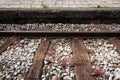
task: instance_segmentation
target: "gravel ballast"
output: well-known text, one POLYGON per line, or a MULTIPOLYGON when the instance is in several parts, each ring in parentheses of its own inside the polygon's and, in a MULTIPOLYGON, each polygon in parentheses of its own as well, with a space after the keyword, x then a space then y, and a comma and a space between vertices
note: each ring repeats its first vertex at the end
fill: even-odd
POLYGON ((41 39, 21 39, 19 43, 8 47, 7 50, 6 50, 3 52, 2 53, 0 56, 0 79, 5 80, 9 79, 12 80, 10 79, 15 80, 24 80, 26 74, 31 66, 33 62, 34 55, 36 51, 36 50, 41 42, 41 39))
POLYGON ((95 63, 92 64, 92 68, 97 70, 101 70, 104 71, 104 75, 102 76, 98 75, 100 76, 95 78, 97 78, 97 80, 120 80, 120 53, 119 53, 114 45, 109 43, 107 40, 103 39, 88 39, 84 41, 84 42, 86 46, 90 51, 89 56, 91 58, 89 59, 95 63))
POLYGON ((44 65, 42 74, 41 79, 44 80, 76 80, 75 77, 75 72, 74 67, 70 65, 73 58, 73 56, 71 46, 71 41, 66 39, 54 39, 56 40, 52 40, 51 44, 50 49, 49 49, 44 61, 44 65))
POLYGON ((91 32, 94 31, 99 31, 97 32, 104 31, 115 31, 119 32, 120 30, 120 25, 118 24, 64 24, 60 23, 54 24, 50 23, 46 24, 43 23, 39 24, 35 23, 37 24, 0 24, 0 31, 44 31, 59 32, 64 32, 64 31, 68 32, 72 31, 75 32, 84 32, 88 31, 86 32, 91 31, 91 32))

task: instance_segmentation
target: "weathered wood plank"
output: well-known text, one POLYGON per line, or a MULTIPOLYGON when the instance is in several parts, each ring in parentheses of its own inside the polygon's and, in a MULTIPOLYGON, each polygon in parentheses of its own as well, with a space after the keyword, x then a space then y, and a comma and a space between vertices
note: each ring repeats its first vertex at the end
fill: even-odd
POLYGON ((112 39, 107 40, 116 47, 118 52, 120 53, 120 40, 118 39, 114 39, 116 38, 112 39))
POLYGON ((33 64, 28 73, 26 76, 25 80, 39 80, 40 73, 42 72, 42 68, 45 55, 47 52, 49 47, 50 41, 42 41, 42 42, 40 46, 36 52, 35 55, 33 64))
POLYGON ((0 46, 0 54, 9 46, 14 43, 15 43, 15 42, 18 38, 16 36, 12 36, 14 37, 9 38, 5 43, 0 46))
POLYGON ((83 40, 75 39, 74 39, 72 43, 73 52, 73 56, 75 60, 75 61, 79 61, 80 63, 80 65, 76 65, 75 67, 76 75, 77 80, 95 80, 93 76, 91 76, 92 71, 92 67, 90 61, 89 60, 89 56, 87 51, 88 51, 84 45, 83 40))
MULTIPOLYGON (((80 65, 75 66, 75 68, 76 76, 77 80, 86 80, 86 76, 84 68, 84 66, 82 64, 80 65)), ((73 56, 76 61, 80 61, 81 63, 81 60, 78 48, 78 44, 79 40, 78 39, 74 39, 72 42, 73 54, 73 56)))
POLYGON ((79 42, 79 47, 80 55, 82 59, 84 66, 85 69, 87 74, 85 75, 87 75, 87 79, 90 80, 95 80, 93 76, 91 76, 92 71, 92 67, 90 61, 89 60, 89 56, 87 51, 88 51, 84 44, 83 40, 80 39, 79 42))

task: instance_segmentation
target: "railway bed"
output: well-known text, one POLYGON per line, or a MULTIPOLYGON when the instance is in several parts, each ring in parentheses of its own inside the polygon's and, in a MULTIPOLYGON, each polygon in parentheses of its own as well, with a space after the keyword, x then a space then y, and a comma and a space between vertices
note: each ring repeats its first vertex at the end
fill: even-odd
POLYGON ((62 24, 64 23, 48 23, 44 24, 46 23, 41 23, 27 24, 0 24, 0 31, 44 31, 59 32, 72 32, 70 31, 74 32, 72 31, 77 32, 87 32, 85 31, 90 32, 96 32, 94 31, 101 32, 107 31, 110 32, 108 31, 119 32, 120 30, 120 25, 118 24, 113 23, 111 24, 96 24, 93 22, 90 23, 92 24, 78 24, 66 23, 62 24))
POLYGON ((119 47, 120 41, 120 24, 119 26, 120 21, 120 17, 119 13, 120 13, 119 7, 113 8, 102 7, 98 6, 99 7, 77 8, 44 8, 40 9, 34 8, 35 9, 28 8, 30 9, 20 8, 21 9, 15 8, 16 9, 11 8, 7 9, 7 8, 0 9, 0 47, 0 80, 120 80, 120 45, 119 47))
MULTIPOLYGON (((22 80, 110 80, 114 79, 115 80, 119 80, 120 78, 120 64, 119 66, 120 60, 120 46, 117 44, 120 44, 120 40, 119 37, 114 35, 116 37, 110 36, 97 36, 97 34, 102 34, 100 33, 96 33, 94 37, 84 35, 83 37, 78 36, 78 35, 73 37, 72 35, 68 37, 64 36, 52 37, 47 36, 43 37, 39 34, 39 37, 34 34, 29 35, 25 36, 22 36, 18 34, 16 35, 14 34, 9 35, 4 33, 4 34, 0 41, 4 44, 0 48, 0 64, 1 62, 0 69, 0 79, 6 80, 7 79, 12 79, 17 80, 15 79, 22 80), (13 37, 9 37, 12 36, 13 35, 13 37)), ((112 33, 108 34, 111 35, 112 33)), ((28 33, 23 33, 26 34, 28 33)))

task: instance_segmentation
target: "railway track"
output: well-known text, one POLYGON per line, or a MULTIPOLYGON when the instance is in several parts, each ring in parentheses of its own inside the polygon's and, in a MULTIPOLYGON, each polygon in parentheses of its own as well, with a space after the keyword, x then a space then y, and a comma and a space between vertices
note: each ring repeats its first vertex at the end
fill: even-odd
POLYGON ((39 9, 35 8, 33 9, 22 9, 14 8, 16 9, 11 8, 7 9, 7 8, 0 9, 0 66, 0 80, 120 80, 120 24, 119 26, 120 21, 120 17, 119 13, 120 13, 119 7, 113 8, 105 8, 98 5, 97 8, 70 8, 45 8, 39 9))
POLYGON ((0 48, 0 64, 1 62, 0 69, 1 69, 0 76, 1 79, 15 79, 22 80, 20 79, 27 80, 65 80, 111 80, 113 77, 115 80, 120 79, 119 73, 120 71, 120 64, 119 66, 120 59, 119 55, 120 51, 120 48, 118 44, 120 44, 119 36, 119 32, 111 32, 113 33, 108 32, 108 34, 99 32, 75 33, 66 32, 66 33, 60 32, 62 33, 55 32, 51 33, 47 32, 21 32, 0 32, 0 36, 3 37, 9 37, 3 44, 0 48), (103 62, 101 59, 101 54, 103 57, 103 62), (116 58, 112 61, 111 58, 116 58), (110 64, 107 64, 108 60, 110 64), (101 50, 97 50, 97 48, 99 49, 101 50), (106 55, 104 54, 108 54, 108 56, 106 55), (106 59, 109 58, 111 59, 106 59))

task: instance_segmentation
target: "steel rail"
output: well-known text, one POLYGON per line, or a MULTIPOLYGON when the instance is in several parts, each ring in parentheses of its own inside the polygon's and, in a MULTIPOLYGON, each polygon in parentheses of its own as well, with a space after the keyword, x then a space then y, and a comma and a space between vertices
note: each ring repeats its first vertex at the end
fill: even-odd
POLYGON ((70 38, 74 37, 89 38, 98 38, 101 37, 99 38, 103 37, 101 38, 105 37, 103 38, 115 37, 120 38, 120 32, 56 32, 44 31, 40 32, 42 31, 0 31, 0 37, 9 37, 15 35, 15 36, 24 37, 57 37, 55 38, 64 37, 72 37, 70 38))

